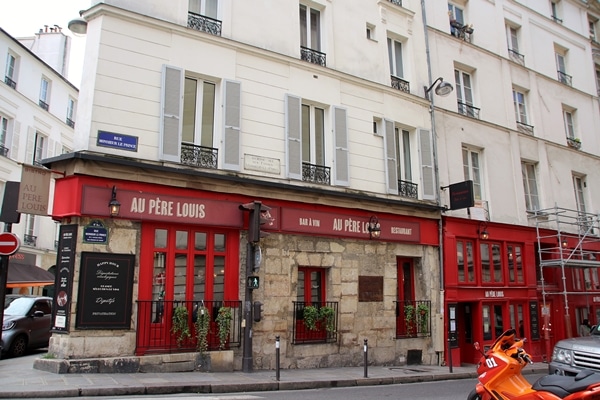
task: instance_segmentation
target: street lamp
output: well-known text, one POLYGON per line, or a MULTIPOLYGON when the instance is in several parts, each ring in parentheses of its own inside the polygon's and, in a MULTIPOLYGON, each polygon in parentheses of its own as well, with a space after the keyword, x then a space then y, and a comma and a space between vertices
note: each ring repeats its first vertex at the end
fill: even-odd
POLYGON ((437 95, 444 97, 450 94, 453 90, 453 86, 448 81, 444 81, 442 77, 438 77, 428 88, 424 85, 426 99, 430 99, 429 93, 436 84, 437 85, 434 90, 437 95))

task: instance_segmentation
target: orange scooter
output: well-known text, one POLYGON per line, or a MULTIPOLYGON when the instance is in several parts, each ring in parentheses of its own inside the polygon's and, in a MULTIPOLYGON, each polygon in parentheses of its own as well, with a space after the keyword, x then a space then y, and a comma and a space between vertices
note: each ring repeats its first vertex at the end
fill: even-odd
POLYGON ((516 332, 513 328, 503 333, 485 353, 481 351, 479 343, 475 343, 475 348, 482 353, 477 369, 479 381, 466 400, 500 400, 504 399, 525 400, 535 399, 550 400, 562 399, 569 400, 600 400, 600 373, 585 370, 573 377, 554 375, 548 375, 538 379, 532 386, 521 374, 522 369, 528 364, 532 364, 531 358, 522 347, 525 340, 516 338, 516 332))

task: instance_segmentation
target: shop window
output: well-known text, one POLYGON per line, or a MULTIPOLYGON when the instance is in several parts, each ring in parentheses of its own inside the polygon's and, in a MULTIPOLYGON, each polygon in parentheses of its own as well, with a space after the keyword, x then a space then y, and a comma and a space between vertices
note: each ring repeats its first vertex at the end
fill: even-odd
POLYGON ((504 331, 504 326, 502 310, 502 305, 498 304, 484 304, 482 307, 482 317, 483 339, 486 341, 490 341, 494 340, 501 335, 504 331))
POLYGON ((507 248, 509 283, 516 283, 520 284, 524 283, 523 265, 521 245, 517 245, 509 244, 507 248))
POLYGON ((500 244, 492 243, 480 243, 480 253, 482 277, 482 283, 502 283, 503 281, 502 274, 503 276, 502 265, 501 248, 500 244))
POLYGON ((473 255, 473 241, 463 241, 459 240, 457 243, 457 263, 458 283, 467 283, 474 284, 475 282, 474 260, 473 255))
POLYGON ((526 333, 526 327, 524 323, 523 308, 522 304, 509 304, 509 312, 510 324, 511 328, 517 329, 517 334, 519 338, 530 337, 526 333))

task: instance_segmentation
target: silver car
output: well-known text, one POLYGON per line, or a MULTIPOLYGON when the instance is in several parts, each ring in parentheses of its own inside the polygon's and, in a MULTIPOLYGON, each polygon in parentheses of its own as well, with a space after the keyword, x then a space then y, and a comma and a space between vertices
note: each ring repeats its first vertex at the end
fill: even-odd
POLYGON ((16 357, 25 354, 27 350, 45 347, 48 347, 51 331, 52 298, 39 296, 20 296, 13 299, 4 310, 4 314, 0 346, 2 353, 12 357, 16 357))
POLYGON ((597 325, 591 329, 590 336, 579 337, 575 338, 560 340, 555 346, 553 352, 552 359, 549 365, 549 374, 555 374, 573 376, 584 369, 600 372, 600 332, 597 325))

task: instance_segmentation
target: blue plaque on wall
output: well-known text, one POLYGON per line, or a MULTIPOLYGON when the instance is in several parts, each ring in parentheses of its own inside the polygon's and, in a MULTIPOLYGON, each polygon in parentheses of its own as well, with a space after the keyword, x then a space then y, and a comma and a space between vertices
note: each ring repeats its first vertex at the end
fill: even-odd
POLYGON ((94 220, 88 225, 84 227, 83 237, 84 243, 91 243, 106 244, 108 239, 108 229, 104 226, 102 222, 98 220, 94 220))

